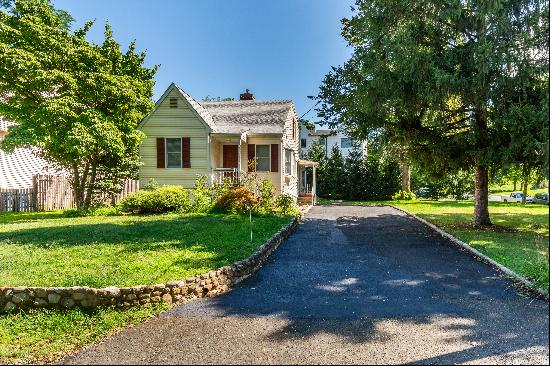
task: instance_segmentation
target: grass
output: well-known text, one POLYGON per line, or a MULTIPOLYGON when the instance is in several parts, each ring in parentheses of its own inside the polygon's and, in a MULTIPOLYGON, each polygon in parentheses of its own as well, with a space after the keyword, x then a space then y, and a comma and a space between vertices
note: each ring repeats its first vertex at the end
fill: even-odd
MULTIPOLYGON (((519 183, 518 183, 515 191, 513 188, 513 184, 508 184, 500 186, 493 186, 489 188, 489 190, 490 194, 499 195, 503 195, 507 196, 511 194, 513 192, 518 192, 522 191, 519 183)), ((539 193, 548 193, 548 188, 544 188, 534 189, 528 188, 527 193, 528 196, 532 197, 536 194, 539 193)))
MULTIPOLYGON (((548 291, 549 285, 548 265, 549 253, 548 241, 549 237, 549 215, 548 206, 540 205, 526 205, 489 202, 489 210, 494 227, 485 229, 474 228, 470 224, 473 212, 473 201, 443 201, 415 200, 413 201, 401 201, 371 202, 373 203, 394 205, 417 215, 441 227, 463 241, 500 263, 530 279, 538 286, 548 291)), ((364 204, 368 202, 344 202, 348 204, 364 204)), ((320 203, 331 203, 331 201, 324 200, 320 203)))
POLYGON ((166 309, 167 305, 156 305, 145 308, 135 308, 123 310, 108 308, 98 309, 92 312, 87 312, 77 309, 63 311, 55 310, 36 310, 14 314, 0 314, 0 363, 41 363, 54 361, 65 355, 76 351, 87 345, 98 341, 124 327, 139 323, 152 316, 166 309))
MULTIPOLYGON (((78 285, 95 287, 140 285, 161 283, 202 273, 245 258, 274 233, 290 221, 290 216, 253 216, 253 240, 250 242, 250 225, 248 216, 230 215, 182 215, 174 214, 143 216, 109 216, 67 217, 71 212, 58 211, 41 213, 0 213, 0 286, 69 286, 78 285)), ((100 340, 124 327, 138 323, 166 309, 167 305, 157 305, 152 307, 124 309, 102 308, 92 311, 74 310, 35 310, 10 314, 0 314, 0 363, 50 362, 100 340)))
POLYGON ((63 212, 46 213, 0 214, 0 285, 9 286, 88 286, 97 288, 111 286, 127 286, 162 283, 172 280, 177 280, 209 271, 245 258, 274 233, 290 221, 290 216, 253 216, 253 240, 250 242, 250 226, 248 216, 232 215, 208 215, 204 214, 182 215, 174 214, 143 216, 94 216, 66 218, 63 212))

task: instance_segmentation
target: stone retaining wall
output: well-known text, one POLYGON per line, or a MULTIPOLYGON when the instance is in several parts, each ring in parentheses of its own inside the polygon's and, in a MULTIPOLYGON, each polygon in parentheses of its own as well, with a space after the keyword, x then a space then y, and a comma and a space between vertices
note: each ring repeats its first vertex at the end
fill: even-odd
POLYGON ((251 256, 244 260, 207 273, 188 278, 182 281, 173 281, 163 284, 138 286, 122 288, 112 287, 100 289, 85 287, 0 287, 0 312, 10 312, 18 309, 41 308, 71 308, 75 307, 90 308, 101 306, 114 306, 124 308, 132 306, 146 306, 152 303, 182 303, 196 298, 213 297, 228 291, 230 287, 254 273, 287 236, 294 230, 300 218, 296 217, 288 225, 277 232, 269 239, 251 256))

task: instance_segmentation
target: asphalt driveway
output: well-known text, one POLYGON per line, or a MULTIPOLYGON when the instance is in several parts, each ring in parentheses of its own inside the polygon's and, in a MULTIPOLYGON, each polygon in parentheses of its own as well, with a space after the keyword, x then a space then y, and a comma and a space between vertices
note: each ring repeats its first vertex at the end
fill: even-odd
POLYGON ((201 300, 173 308, 158 318, 119 333, 102 343, 62 360, 66 363, 311 363, 407 363, 430 364, 471 363, 548 363, 548 302, 529 298, 518 293, 510 281, 500 277, 496 271, 453 246, 404 213, 388 207, 318 206, 312 209, 294 234, 290 236, 255 275, 240 284, 231 292, 217 298, 201 300))

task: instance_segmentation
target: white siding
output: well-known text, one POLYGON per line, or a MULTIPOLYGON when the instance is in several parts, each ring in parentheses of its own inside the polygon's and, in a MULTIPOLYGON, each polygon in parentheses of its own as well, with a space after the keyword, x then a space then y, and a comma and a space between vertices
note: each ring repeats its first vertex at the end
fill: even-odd
POLYGON ((209 133, 208 127, 200 120, 184 98, 174 88, 163 101, 141 126, 140 128, 147 136, 140 148, 140 154, 143 164, 140 170, 140 185, 146 184, 150 178, 154 178, 160 185, 181 185, 188 188, 192 188, 198 175, 209 174, 209 149, 208 145, 209 133), (190 137, 191 159, 191 168, 157 168, 156 149, 156 137, 174 138, 183 137, 190 137), (169 104, 170 98, 178 98, 178 108, 170 108, 169 104))
POLYGON ((291 195, 296 201, 299 193, 298 184, 298 174, 297 161, 299 160, 300 142, 300 126, 299 126, 294 108, 292 108, 292 112, 289 115, 285 124, 283 139, 283 149, 281 152, 281 157, 282 171, 284 172, 282 182, 282 186, 281 190, 283 194, 291 195), (289 176, 284 170, 284 163, 285 155, 284 148, 293 151, 294 158, 293 171, 289 176))

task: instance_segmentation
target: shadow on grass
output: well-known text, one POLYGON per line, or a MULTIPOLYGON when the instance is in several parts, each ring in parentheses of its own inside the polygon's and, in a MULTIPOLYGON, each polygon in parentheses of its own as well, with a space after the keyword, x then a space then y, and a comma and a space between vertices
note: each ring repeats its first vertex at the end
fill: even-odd
POLYGON ((125 286, 158 283, 183 278, 211 270, 244 259, 250 255, 275 232, 290 221, 289 217, 266 215, 252 216, 252 242, 250 238, 250 225, 248 216, 221 215, 159 215, 155 216, 71 218, 65 221, 49 220, 42 222, 40 227, 35 223, 25 226, 18 223, 0 232, 0 249, 4 260, 0 268, 0 285, 69 286, 77 285, 99 287, 114 285, 125 286), (28 273, 28 268, 33 268, 32 272, 28 273))
MULTIPOLYGON (((127 245, 129 251, 152 250, 157 246, 161 248, 172 247, 184 247, 198 244, 213 245, 230 241, 250 241, 250 225, 247 217, 234 215, 228 216, 221 215, 165 216, 152 216, 116 217, 114 222, 104 222, 84 223, 80 220, 67 219, 65 225, 60 225, 57 221, 54 226, 45 221, 44 226, 34 227, 20 227, 0 233, 0 239, 4 244, 15 245, 29 245, 49 248, 63 246, 84 246, 90 244, 127 245)), ((253 216, 252 229, 261 236, 273 230, 273 226, 288 221, 286 218, 270 216, 253 216)), ((110 218, 99 218, 103 221, 110 221, 110 218)))

